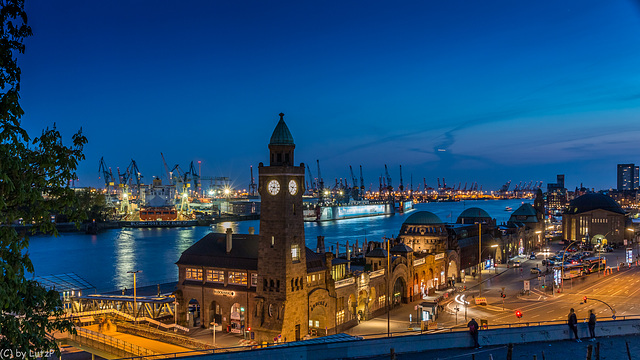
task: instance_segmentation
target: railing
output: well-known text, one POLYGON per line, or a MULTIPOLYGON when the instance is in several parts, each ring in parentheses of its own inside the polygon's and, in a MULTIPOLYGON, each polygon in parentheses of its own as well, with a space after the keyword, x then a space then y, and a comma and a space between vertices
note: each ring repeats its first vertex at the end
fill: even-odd
POLYGON ((117 332, 135 335, 157 340, 192 349, 203 350, 211 349, 211 344, 188 336, 162 331, 150 326, 142 325, 136 325, 125 322, 117 322, 116 325, 117 332))
POLYGON ((147 349, 131 343, 106 335, 79 327, 74 327, 77 333, 70 336, 72 340, 91 347, 98 350, 102 350, 109 353, 114 353, 114 355, 123 356, 131 355, 140 356, 157 356, 159 354, 147 349))
MULTIPOLYGON (((130 321, 145 322, 161 327, 165 329, 176 329, 181 330, 185 332, 189 332, 188 328, 175 324, 165 324, 154 319, 146 317, 138 317, 137 319, 133 316, 129 314, 111 308, 109 309, 104 309, 100 310, 88 311, 77 313, 73 313, 65 314, 59 317, 60 318, 66 319, 75 317, 90 316, 106 314, 116 315, 126 319, 130 321)), ((49 317, 50 320, 56 317, 49 317)))
MULTIPOLYGON (((400 336, 416 335, 434 333, 445 333, 461 331, 468 331, 466 324, 459 325, 447 328, 440 328, 432 330, 410 330, 393 332, 388 335, 386 332, 382 333, 378 333, 358 335, 366 339, 400 336)), ((515 323, 508 323, 488 325, 482 326, 481 329, 513 328, 534 326, 555 325, 566 325, 568 320, 552 320, 550 321, 522 321, 515 323)), ((614 319, 599 317, 597 323, 623 320, 627 320, 640 319, 640 315, 625 315, 623 316, 616 316, 615 320, 614 319)), ((589 319, 578 320, 578 323, 585 322, 589 319)))
MULTIPOLYGON (((270 346, 288 344, 286 343, 266 343, 268 344, 256 345, 239 346, 224 348, 217 348, 214 350, 197 350, 182 352, 164 354, 156 356, 146 356, 132 357, 119 360, 154 360, 162 358, 173 358, 185 356, 199 355, 226 352, 251 350, 252 349, 270 347, 270 346)), ((360 339, 371 339, 376 338, 406 336, 426 334, 445 333, 468 331, 465 323, 461 325, 448 328, 443 328, 432 330, 411 330, 388 333, 380 333, 360 335, 352 335, 360 339)), ((548 321, 528 322, 501 324, 492 325, 491 328, 511 328, 532 326, 553 325, 559 325, 566 324, 567 320, 559 320, 555 321, 548 321)), ((598 322, 603 321, 612 321, 636 319, 640 319, 640 315, 616 316, 616 320, 598 319, 598 322)), ((305 342, 299 342, 303 347, 305 342)), ((489 327, 483 327, 484 330, 489 327)))

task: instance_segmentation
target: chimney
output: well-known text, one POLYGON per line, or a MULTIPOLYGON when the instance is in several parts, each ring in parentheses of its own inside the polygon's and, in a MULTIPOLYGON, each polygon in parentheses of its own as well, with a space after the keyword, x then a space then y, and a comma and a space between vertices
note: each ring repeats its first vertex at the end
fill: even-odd
POLYGON ((324 236, 318 236, 317 239, 317 253, 320 254, 325 253, 325 247, 324 240, 324 236))
POLYGON ((232 248, 232 234, 233 232, 231 228, 227 228, 226 231, 226 252, 229 254, 232 248))
POLYGON ((253 235, 255 232, 255 228, 253 227, 249 227, 248 231, 250 235, 253 235))

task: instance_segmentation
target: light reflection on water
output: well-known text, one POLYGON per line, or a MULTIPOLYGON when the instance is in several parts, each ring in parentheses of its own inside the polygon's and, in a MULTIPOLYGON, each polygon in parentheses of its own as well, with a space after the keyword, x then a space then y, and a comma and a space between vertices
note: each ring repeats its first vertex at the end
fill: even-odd
MULTIPOLYGON (((126 271, 143 270, 137 275, 138 285, 141 286, 177 280, 177 262, 182 252, 194 243, 212 231, 210 227, 182 228, 115 229, 102 232, 97 235, 86 235, 82 233, 62 233, 59 238, 38 236, 31 237, 29 252, 36 271, 36 275, 60 274, 74 271, 102 291, 133 287, 133 276, 126 271)), ((338 243, 343 247, 347 240, 353 245, 357 240, 360 246, 365 238, 369 241, 378 241, 384 236, 395 236, 406 218, 412 213, 317 223, 305 222, 305 235, 307 246, 315 250, 318 235, 325 236, 325 244, 328 251, 338 243)), ((426 210, 434 212, 445 222, 454 222, 459 214, 466 208, 477 206, 485 210, 495 218, 498 223, 506 222, 511 213, 504 210, 507 205, 515 210, 521 204, 521 200, 504 200, 502 201, 473 201, 449 203, 438 203, 418 204, 415 211, 426 210)), ((224 233, 226 228, 231 227, 234 233, 248 233, 249 227, 254 227, 256 234, 259 233, 259 220, 240 222, 228 222, 216 224, 213 231, 224 233)))
POLYGON ((131 271, 135 271, 140 269, 136 269, 136 253, 135 248, 136 241, 131 229, 122 229, 117 235, 114 241, 115 249, 115 258, 114 265, 115 269, 114 276, 115 284, 117 288, 132 287, 133 275, 126 272, 131 271))

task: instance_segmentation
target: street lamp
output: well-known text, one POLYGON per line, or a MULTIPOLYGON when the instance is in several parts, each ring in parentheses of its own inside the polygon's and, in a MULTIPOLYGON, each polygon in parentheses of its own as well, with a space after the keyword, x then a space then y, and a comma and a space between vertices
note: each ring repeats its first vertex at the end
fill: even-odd
POLYGON ((138 314, 137 307, 137 295, 136 278, 136 274, 140 272, 142 272, 142 270, 137 270, 133 271, 127 271, 127 273, 131 273, 133 274, 133 278, 134 284, 133 283, 134 292, 134 323, 137 324, 137 312, 138 314))
POLYGON ((478 222, 478 226, 479 232, 478 236, 479 252, 478 264, 479 286, 479 296, 482 296, 482 266, 481 268, 482 260, 482 249, 481 245, 482 241, 481 222, 478 222))
POLYGON ((217 324, 215 321, 210 323, 212 325, 213 333, 213 347, 215 350, 216 338, 216 328, 217 324))
POLYGON ((390 337, 390 284, 390 280, 391 276, 390 271, 390 238, 387 238, 387 287, 387 297, 386 301, 387 305, 387 323, 388 337, 390 337))

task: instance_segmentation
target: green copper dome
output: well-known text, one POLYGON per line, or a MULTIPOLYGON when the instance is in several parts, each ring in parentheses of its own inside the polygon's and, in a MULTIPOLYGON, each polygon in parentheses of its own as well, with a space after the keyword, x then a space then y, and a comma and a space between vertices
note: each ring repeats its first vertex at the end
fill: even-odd
POLYGON ((419 225, 434 225, 443 224, 442 220, 438 216, 431 212, 427 211, 420 211, 413 214, 407 218, 404 222, 404 224, 419 225))
POLYGON ((491 218, 491 216, 484 210, 477 207, 473 207, 465 210, 459 215, 458 219, 465 218, 491 218))
POLYGON ((286 124, 283 119, 284 115, 283 113, 279 113, 280 119, 277 125, 272 134, 270 141, 270 145, 294 145, 293 138, 286 124))

